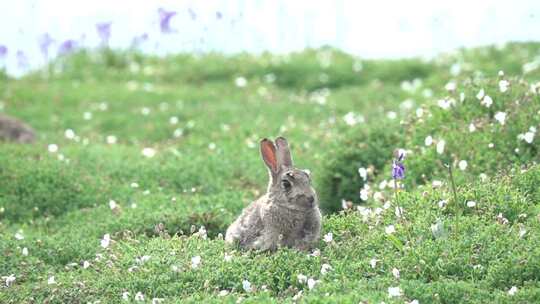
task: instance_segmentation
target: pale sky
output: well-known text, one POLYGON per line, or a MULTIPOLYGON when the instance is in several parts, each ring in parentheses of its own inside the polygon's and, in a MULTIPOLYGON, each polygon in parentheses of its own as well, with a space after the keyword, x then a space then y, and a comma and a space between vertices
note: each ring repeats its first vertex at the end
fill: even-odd
POLYGON ((228 53, 244 51, 258 53, 265 50, 282 53, 328 44, 365 58, 396 58, 416 56, 429 57, 458 48, 513 41, 540 40, 540 1, 534 0, 433 1, 423 0, 395 1, 386 0, 370 1, 339 0, 335 1, 285 0, 215 0, 193 1, 103 0, 84 1, 52 0, 20 0, 16 1, 0 0, 0 45, 6 45, 9 49, 7 65, 10 74, 17 75, 22 72, 17 68, 16 51, 21 49, 28 57, 32 68, 38 67, 44 60, 37 43, 38 37, 44 33, 49 33, 57 43, 50 46, 53 57, 59 44, 66 39, 75 39, 87 47, 96 47, 99 42, 95 27, 97 22, 112 22, 112 33, 110 45, 117 48, 125 48, 129 46, 133 37, 147 32, 151 39, 142 47, 145 52, 163 54, 183 51, 194 52, 218 51, 228 53), (179 12, 172 20, 171 26, 177 32, 165 35, 159 32, 159 19, 157 11, 159 7, 179 12), (216 18, 216 12, 220 12, 223 18, 216 18))

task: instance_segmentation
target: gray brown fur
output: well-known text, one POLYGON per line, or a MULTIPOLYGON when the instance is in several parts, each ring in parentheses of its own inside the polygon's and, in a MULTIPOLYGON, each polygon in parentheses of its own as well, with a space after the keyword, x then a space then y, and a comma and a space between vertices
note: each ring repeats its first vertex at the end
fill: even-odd
POLYGON ((28 125, 19 120, 15 119, 15 118, 0 114, 0 141, 11 141, 19 143, 30 143, 35 141, 35 133, 33 129, 28 125))
POLYGON ((236 243, 243 249, 274 250, 280 247, 290 247, 302 250, 309 250, 317 243, 320 237, 321 223, 322 219, 318 204, 317 194, 311 185, 311 179, 308 172, 294 168, 288 144, 285 138, 279 137, 273 142, 267 139, 261 140, 261 155, 268 168, 270 178, 267 193, 246 207, 238 218, 231 224, 226 233, 226 242, 231 244, 236 243))

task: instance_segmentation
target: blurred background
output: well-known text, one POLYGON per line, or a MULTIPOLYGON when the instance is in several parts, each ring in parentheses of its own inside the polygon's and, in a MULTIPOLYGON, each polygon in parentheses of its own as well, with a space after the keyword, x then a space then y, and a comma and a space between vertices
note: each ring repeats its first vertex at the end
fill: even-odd
POLYGON ((215 51, 230 53, 244 52, 257 53, 265 52, 282 53, 329 45, 364 58, 399 58, 415 56, 429 57, 458 48, 503 43, 510 41, 527 41, 540 39, 540 17, 540 2, 533 0, 509 1, 500 0, 482 1, 429 1, 425 0, 403 1, 380 0, 368 4, 352 0, 320 1, 213 0, 209 1, 114 1, 23 0, 19 1, 0 1, 0 64, 5 66, 9 75, 20 76, 62 53, 78 48, 95 48, 104 44, 116 49, 136 48, 142 52, 160 55, 182 52, 201 53, 215 51))

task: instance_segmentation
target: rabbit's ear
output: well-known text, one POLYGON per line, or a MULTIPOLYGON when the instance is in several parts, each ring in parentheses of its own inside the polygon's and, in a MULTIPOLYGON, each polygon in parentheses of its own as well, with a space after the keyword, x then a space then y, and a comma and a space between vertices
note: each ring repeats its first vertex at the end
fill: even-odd
POLYGON ((271 172, 273 176, 278 172, 278 164, 276 156, 276 148, 272 142, 272 141, 269 140, 265 138, 260 142, 260 149, 262 157, 265 163, 271 172))
POLYGON ((291 154, 288 143, 286 139, 282 137, 278 137, 275 141, 277 148, 277 156, 278 166, 283 166, 288 168, 292 168, 293 167, 293 163, 291 154))

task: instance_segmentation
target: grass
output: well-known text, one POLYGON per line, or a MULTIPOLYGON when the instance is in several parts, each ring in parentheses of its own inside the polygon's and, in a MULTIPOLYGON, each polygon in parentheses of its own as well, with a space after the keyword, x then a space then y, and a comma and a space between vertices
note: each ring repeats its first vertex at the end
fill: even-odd
POLYGON ((149 303, 155 297, 167 302, 283 302, 346 303, 371 302, 401 303, 415 299, 422 303, 536 302, 540 297, 539 275, 540 239, 537 138, 529 145, 516 137, 539 123, 540 100, 533 86, 540 80, 540 69, 524 72, 522 66, 534 61, 540 51, 540 43, 522 43, 463 50, 431 60, 362 60, 331 49, 311 50, 286 56, 244 54, 230 57, 213 54, 202 57, 183 55, 161 58, 108 51, 96 53, 82 52, 61 59, 27 77, 0 82, 0 97, 4 112, 29 122, 38 132, 38 141, 31 145, 2 144, 0 178, 0 276, 16 276, 10 287, 0 286, 0 303, 46 302, 52 303, 83 302, 121 303, 123 292, 133 303, 139 291, 149 303), (283 135, 290 140, 297 167, 311 169, 325 211, 323 234, 332 233, 332 242, 320 241, 316 255, 282 248, 274 254, 238 251, 225 245, 221 236, 243 207, 264 192, 267 175, 256 148, 259 138, 283 135), (389 188, 378 190, 379 183, 387 181, 392 152, 396 147, 408 149, 406 191, 400 191, 400 205, 405 211, 405 221, 395 218, 396 203, 389 188), (454 165, 464 158, 469 162, 466 171, 455 170, 459 202, 454 201, 442 163, 449 161, 454 165), (425 136, 446 139, 446 154, 436 154, 435 144, 425 149, 425 136), (475 96, 481 87, 495 100, 489 109, 479 103, 475 96), (499 93, 497 71, 504 70, 511 90, 499 93), (462 91, 467 98, 444 110, 436 102, 445 97, 459 100, 462 91), (367 208, 339 211, 342 198, 367 208), (357 192, 366 184, 372 188, 368 202, 361 202, 357 192), (496 111, 508 112, 504 127, 493 119, 496 111), (367 182, 356 173, 360 166, 370 168, 367 182), (400 287, 401 297, 389 298, 389 287, 400 287), (467 134, 468 123, 476 120, 478 132, 467 134), (99 245, 106 233, 112 240, 107 249, 99 245), (155 156, 149 158, 142 155, 143 148, 154 148, 155 156), (444 87, 450 81, 457 83, 457 90, 449 92, 444 87), (246 78, 246 87, 234 85, 238 76, 246 78), (312 289, 298 275, 317 281, 312 289), (199 256, 202 262, 194 269, 192 258, 199 256), (250 293, 243 288, 244 279, 252 284, 250 293), (417 118, 416 108, 424 109, 424 119, 417 118), (47 150, 51 143, 60 148, 54 154, 47 150), (443 180, 442 187, 432 187, 433 180, 443 180), (384 230, 392 224, 397 232, 389 234, 384 230), (519 290, 513 296, 507 292, 514 286, 519 290), (476 207, 467 207, 467 201, 476 201, 476 207), (380 191, 384 201, 372 197, 380 191), (109 203, 113 199, 118 207, 112 210, 109 203), (325 263, 332 269, 320 272, 325 263), (197 232, 204 225, 207 234, 197 232), (399 269, 399 278, 392 273, 399 269))

